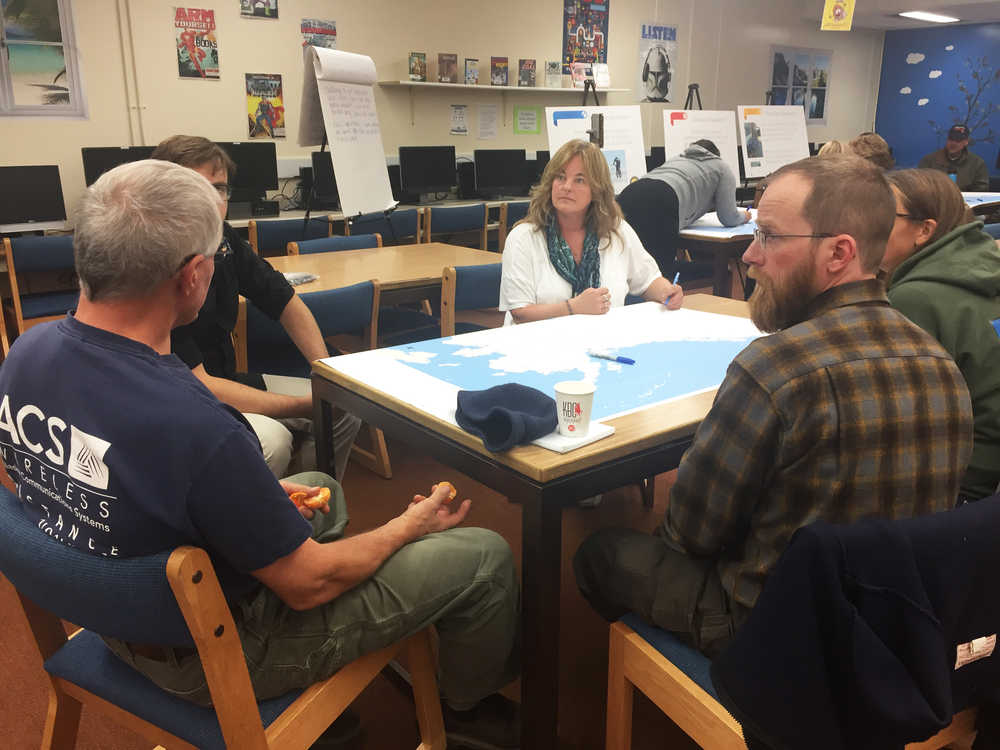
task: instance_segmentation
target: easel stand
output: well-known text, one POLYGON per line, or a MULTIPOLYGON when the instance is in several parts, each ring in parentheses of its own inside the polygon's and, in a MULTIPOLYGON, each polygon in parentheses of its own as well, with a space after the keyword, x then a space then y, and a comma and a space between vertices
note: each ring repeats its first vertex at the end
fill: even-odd
MULTIPOLYGON (((391 236, 391 244, 395 245, 400 243, 394 226, 391 221, 391 215, 396 210, 397 206, 390 207, 392 208, 384 209, 381 213, 391 236)), ((345 217, 345 222, 348 224, 353 226, 353 222, 363 216, 365 214, 359 213, 350 217, 345 217)))
MULTIPOLYGON (((311 188, 306 198, 305 214, 303 218, 302 233, 302 241, 306 240, 308 236, 307 232, 310 219, 311 206, 313 197, 316 193, 316 183, 314 174, 311 188)), ((326 149, 328 142, 326 133, 324 131, 320 152, 321 153, 326 149)))
POLYGON ((694 100, 697 99, 697 110, 703 110, 702 101, 700 95, 700 91, 699 84, 693 83, 688 85, 687 97, 683 108, 686 110, 690 110, 694 109, 694 100))
POLYGON ((596 106, 601 106, 597 94, 596 83, 591 77, 584 80, 584 89, 582 106, 587 106, 588 92, 592 92, 594 104, 596 106))

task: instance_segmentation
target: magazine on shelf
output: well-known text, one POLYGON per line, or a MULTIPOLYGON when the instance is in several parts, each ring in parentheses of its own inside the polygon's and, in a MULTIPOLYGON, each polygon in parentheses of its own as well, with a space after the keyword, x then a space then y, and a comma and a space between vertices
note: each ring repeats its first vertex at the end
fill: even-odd
POLYGON ((536 87, 536 59, 520 59, 519 64, 518 81, 517 85, 520 87, 536 87))
POLYGON ((546 61, 545 66, 545 86, 549 88, 562 88, 562 76, 561 63, 558 61, 546 61))
POLYGON ((491 85, 498 86, 508 86, 508 57, 491 57, 491 85))
POLYGON ((610 88, 610 75, 609 68, 607 63, 593 63, 592 69, 595 85, 598 89, 605 89, 610 88))
POLYGON ((453 53, 439 53, 438 58, 438 82, 445 83, 458 83, 457 54, 453 53))
POLYGON ((575 62, 570 65, 573 88, 585 88, 585 80, 593 78, 592 63, 575 62))
POLYGON ((427 81, 426 75, 427 71, 426 66, 426 54, 422 52, 411 52, 409 56, 409 81, 427 81))
POLYGON ((465 85, 479 85, 479 60, 476 58, 465 58, 465 85))

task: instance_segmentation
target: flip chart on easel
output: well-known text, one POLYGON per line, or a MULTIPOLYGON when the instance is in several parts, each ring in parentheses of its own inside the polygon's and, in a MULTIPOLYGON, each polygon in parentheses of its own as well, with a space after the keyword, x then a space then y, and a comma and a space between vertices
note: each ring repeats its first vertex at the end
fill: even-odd
POLYGON ((305 69, 300 117, 299 146, 321 145, 325 133, 328 140, 343 213, 347 216, 386 210, 397 205, 392 197, 374 96, 376 69, 371 57, 326 48, 306 47, 304 55, 305 69))

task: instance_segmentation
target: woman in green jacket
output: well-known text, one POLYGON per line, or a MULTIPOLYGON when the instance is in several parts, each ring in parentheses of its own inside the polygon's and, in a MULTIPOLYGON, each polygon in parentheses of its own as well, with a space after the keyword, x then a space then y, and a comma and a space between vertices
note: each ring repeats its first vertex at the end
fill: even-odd
POLYGON ((953 356, 968 384, 974 412, 974 446, 970 463, 961 485, 959 501, 977 500, 995 493, 1000 479, 1000 250, 993 238, 982 230, 983 224, 972 215, 956 185, 943 173, 927 169, 910 169, 887 173, 897 200, 896 221, 886 249, 882 267, 886 271, 889 302, 933 336, 953 356))

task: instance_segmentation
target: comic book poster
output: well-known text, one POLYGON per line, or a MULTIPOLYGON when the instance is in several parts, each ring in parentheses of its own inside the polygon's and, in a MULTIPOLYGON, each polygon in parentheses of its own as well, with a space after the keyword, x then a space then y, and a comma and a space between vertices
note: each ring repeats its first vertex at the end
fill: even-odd
POLYGON ((278 18, 278 0, 240 0, 240 13, 241 17, 256 18, 278 18))
POLYGON ((219 79, 220 75, 218 48, 214 10, 193 8, 174 7, 174 22, 179 76, 191 78, 219 79))
POLYGON ((491 57, 491 85, 498 86, 504 86, 508 85, 508 57, 494 57, 491 57))
POLYGON ((426 53, 420 52, 410 52, 408 66, 409 74, 409 81, 425 82, 427 80, 426 71, 426 53))
POLYGON ((536 59, 519 59, 518 87, 534 87, 536 84, 536 59))
POLYGON ((479 85, 479 71, 478 66, 479 62, 478 58, 465 58, 465 85, 479 85))
POLYGON ((281 74, 257 74, 245 73, 249 138, 285 138, 285 109, 283 105, 281 74))
POLYGON ((608 17, 610 0, 601 0, 597 3, 586 0, 564 0, 563 43, 562 63, 563 67, 563 74, 570 74, 572 62, 607 62, 608 17))
POLYGON ((640 36, 638 52, 638 81, 637 88, 638 102, 672 102, 672 90, 671 81, 674 75, 673 70, 677 62, 677 28, 660 22, 645 22, 640 25, 640 36))
POLYGON ((300 27, 303 38, 303 47, 308 46, 320 47, 333 49, 337 49, 337 37, 336 22, 312 18, 302 18, 300 27))

